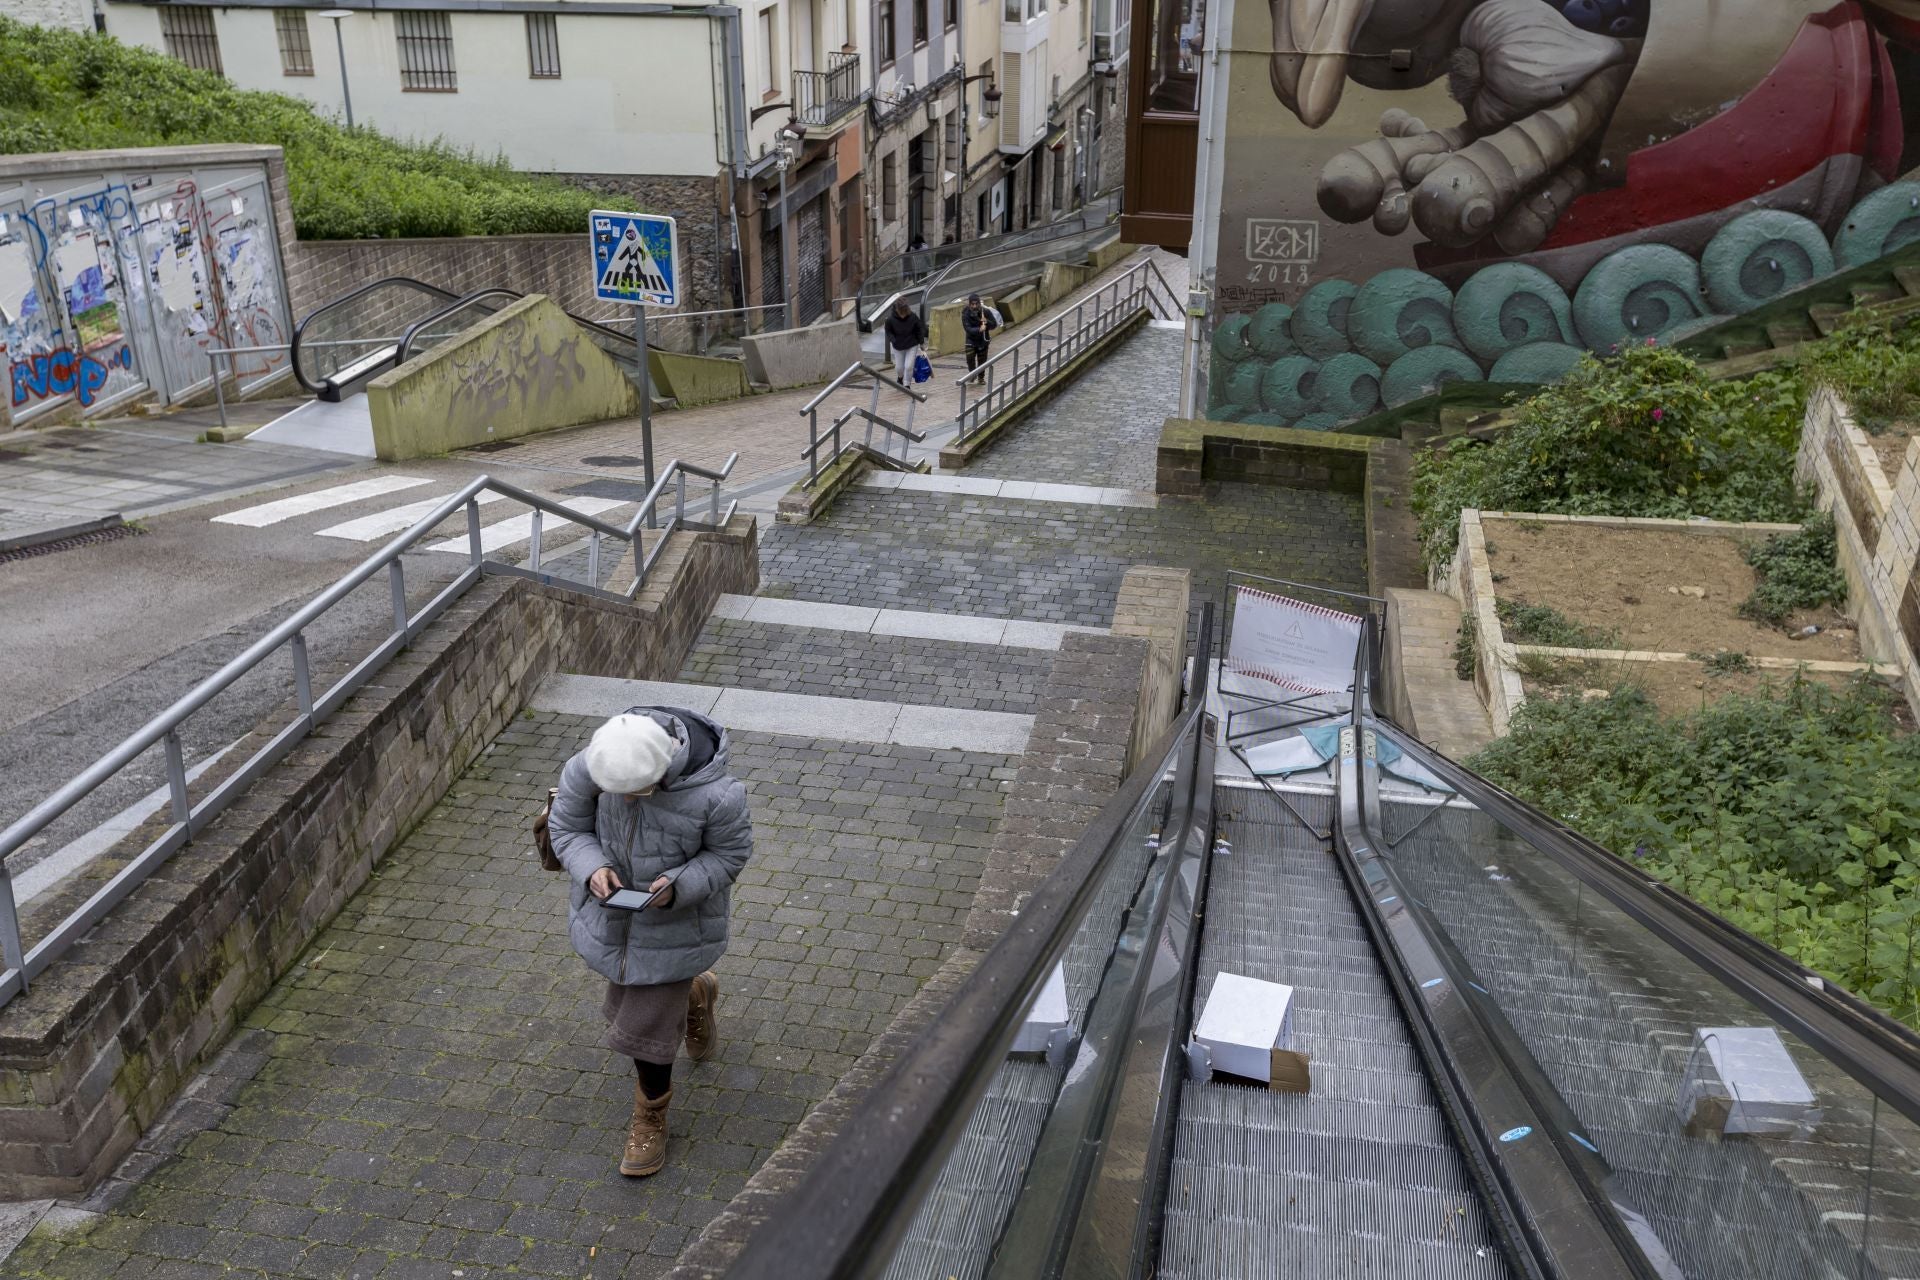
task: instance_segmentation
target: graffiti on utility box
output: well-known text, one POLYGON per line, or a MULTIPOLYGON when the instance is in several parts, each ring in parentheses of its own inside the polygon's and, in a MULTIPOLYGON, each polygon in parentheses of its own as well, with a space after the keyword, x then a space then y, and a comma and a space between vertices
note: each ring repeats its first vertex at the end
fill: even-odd
POLYGON ((17 408, 52 396, 73 395, 83 407, 91 407, 101 389, 105 387, 114 368, 132 369, 132 352, 123 342, 103 359, 93 354, 76 355, 66 347, 50 353, 32 355, 11 364, 12 404, 17 408))

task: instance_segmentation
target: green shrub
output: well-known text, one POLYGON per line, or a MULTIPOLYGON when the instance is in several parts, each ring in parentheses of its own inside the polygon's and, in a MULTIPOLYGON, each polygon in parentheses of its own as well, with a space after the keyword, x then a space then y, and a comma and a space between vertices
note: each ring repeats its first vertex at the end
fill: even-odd
POLYGON ((1741 382, 1712 383, 1694 361, 1674 350, 1649 345, 1632 347, 1605 361, 1587 357, 1560 382, 1548 385, 1519 405, 1516 422, 1487 443, 1464 439, 1420 456, 1414 471, 1413 502, 1428 563, 1442 563, 1454 554, 1462 508, 1560 514, 1598 514, 1784 521, 1800 518, 1806 507, 1791 478, 1805 393, 1798 375, 1766 374, 1741 382))
POLYGON ((1458 678, 1466 682, 1474 679, 1477 669, 1477 631, 1474 615, 1463 611, 1460 621, 1453 650, 1454 669, 1458 678))
POLYGON ((1550 606, 1528 604, 1512 599, 1497 599, 1496 610, 1506 639, 1511 643, 1582 649, 1612 649, 1618 647, 1618 632, 1592 627, 1574 621, 1550 606))
POLYGON ((1849 313, 1832 335, 1803 349, 1797 361, 1807 386, 1827 385, 1841 392, 1859 421, 1870 429, 1883 428, 1888 421, 1910 414, 1920 397, 1920 343, 1915 342, 1907 327, 1871 310, 1862 309, 1849 313))
POLYGON ((1754 591, 1740 607, 1740 615, 1775 626, 1783 625, 1794 611, 1844 602, 1847 584, 1837 565, 1835 527, 1831 514, 1821 513, 1811 518, 1797 532, 1775 535, 1744 552, 1747 560, 1754 567, 1758 581, 1754 591))
POLYGON ((1882 687, 1864 678, 1840 690, 1797 679, 1721 700, 1684 719, 1663 719, 1643 693, 1625 688, 1604 699, 1530 697, 1511 730, 1472 761, 1482 773, 1761 938, 1909 1022, 1920 1021, 1920 974, 1913 947, 1920 910, 1920 739, 1896 732, 1882 687))
POLYGON ((285 150, 290 200, 297 229, 305 240, 584 232, 593 207, 634 208, 632 200, 510 170, 502 158, 486 159, 437 141, 402 142, 365 127, 345 128, 291 96, 238 90, 223 78, 104 36, 47 30, 0 17, 0 153, 222 143, 278 144, 285 150))

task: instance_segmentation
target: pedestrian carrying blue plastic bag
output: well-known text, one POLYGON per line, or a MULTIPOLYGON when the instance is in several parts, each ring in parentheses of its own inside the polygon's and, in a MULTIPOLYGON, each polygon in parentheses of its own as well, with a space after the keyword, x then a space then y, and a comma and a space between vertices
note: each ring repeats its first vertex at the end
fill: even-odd
POLYGON ((924 383, 930 381, 933 375, 932 367, 929 359, 923 354, 918 354, 915 359, 913 369, 913 378, 916 383, 924 383))

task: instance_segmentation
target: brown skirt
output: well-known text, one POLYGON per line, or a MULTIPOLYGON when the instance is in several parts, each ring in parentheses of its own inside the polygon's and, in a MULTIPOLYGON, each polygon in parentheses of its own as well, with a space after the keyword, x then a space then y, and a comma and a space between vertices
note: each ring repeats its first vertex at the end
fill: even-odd
POLYGON ((685 1037, 692 979, 656 985, 630 986, 609 982, 602 1009, 609 1026, 605 1044, 620 1055, 655 1063, 673 1063, 685 1037))

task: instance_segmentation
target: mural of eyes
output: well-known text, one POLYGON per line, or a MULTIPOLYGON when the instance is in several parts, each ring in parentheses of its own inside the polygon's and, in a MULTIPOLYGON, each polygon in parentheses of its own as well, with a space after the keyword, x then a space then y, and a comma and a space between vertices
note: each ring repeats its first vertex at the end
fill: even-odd
POLYGON ((1780 210, 1758 210, 1736 217, 1717 232, 1701 257, 1701 273, 1707 298, 1716 312, 1731 315, 1750 309, 1834 271, 1834 257, 1819 226, 1798 214, 1780 210))
POLYGON ((1920 239, 1920 183, 1904 182, 1890 185, 1868 196, 1853 207, 1835 237, 1833 248, 1839 268, 1846 269, 1874 260, 1920 239))
POLYGON ((1676 248, 1658 244, 1632 246, 1609 255, 1594 267, 1582 281, 1573 302, 1574 321, 1581 341, 1592 350, 1605 351, 1617 343, 1662 336, 1683 324, 1709 314, 1698 263, 1676 248))

